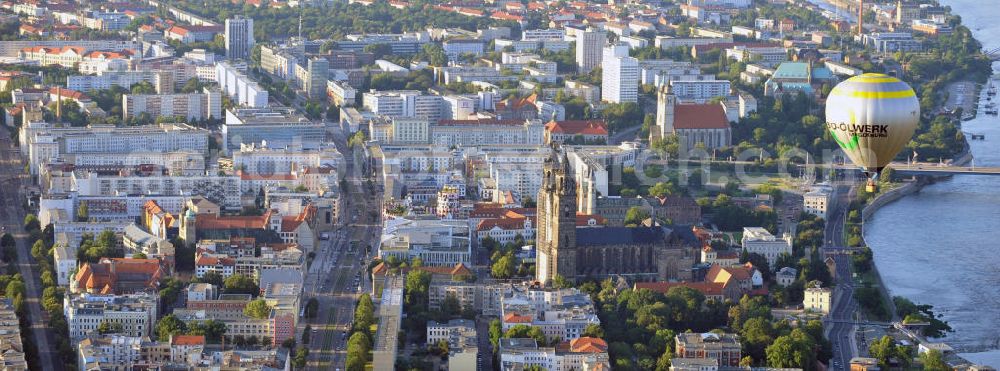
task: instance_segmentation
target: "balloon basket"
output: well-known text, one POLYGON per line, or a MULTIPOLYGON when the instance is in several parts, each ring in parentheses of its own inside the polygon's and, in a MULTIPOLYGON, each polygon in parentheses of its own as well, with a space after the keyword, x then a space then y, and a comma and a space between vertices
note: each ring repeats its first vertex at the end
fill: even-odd
POLYGON ((871 193, 876 193, 878 190, 877 184, 872 180, 869 180, 866 184, 865 188, 866 192, 871 193))

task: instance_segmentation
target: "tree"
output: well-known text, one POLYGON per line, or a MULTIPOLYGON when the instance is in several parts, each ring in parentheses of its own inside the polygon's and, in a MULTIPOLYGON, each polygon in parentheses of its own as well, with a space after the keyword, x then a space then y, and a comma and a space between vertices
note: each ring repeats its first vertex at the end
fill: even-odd
POLYGON ((598 324, 588 324, 581 335, 587 337, 604 338, 605 334, 603 328, 598 324))
POLYGON ((218 272, 212 271, 207 271, 202 277, 197 279, 199 282, 212 284, 218 286, 223 286, 224 280, 222 276, 218 272))
POLYGON ((16 260, 17 256, 16 241, 12 235, 6 232, 0 239, 0 257, 3 261, 8 263, 16 260))
POLYGON ((89 210, 88 203, 84 201, 82 201, 77 209, 77 221, 84 222, 82 221, 87 221, 89 218, 89 210))
POLYGON ((314 318, 318 315, 319 303, 317 299, 313 297, 308 300, 305 307, 305 316, 308 318, 314 318))
POLYGON ((349 371, 363 371, 368 360, 368 355, 371 348, 371 341, 365 333, 361 332, 354 332, 348 340, 347 351, 346 369, 349 371))
POLYGON ((113 323, 102 321, 99 325, 98 329, 98 333, 104 335, 104 334, 119 333, 123 331, 123 326, 119 323, 113 323))
POLYGON ((494 278, 505 279, 511 278, 514 274, 516 268, 515 263, 515 258, 512 253, 509 252, 504 254, 494 261, 491 267, 491 273, 494 278))
POLYGON ((298 347, 295 352, 292 363, 296 369, 305 369, 308 357, 309 351, 308 347, 298 347))
POLYGON ((172 314, 170 314, 160 319, 157 323, 155 329, 159 341, 168 341, 171 336, 185 333, 187 330, 187 325, 172 314))
POLYGON ((238 273, 232 275, 224 280, 224 286, 226 294, 250 294, 256 297, 259 293, 259 288, 256 282, 250 277, 238 273))
POLYGON ((953 369, 944 362, 942 354, 939 350, 932 349, 923 353, 919 356, 920 361, 925 371, 948 371, 953 369))
POLYGON ((650 213, 645 209, 641 207, 637 206, 633 206, 627 210, 624 222, 626 226, 637 226, 645 220, 650 218, 650 213))
POLYGON ((453 318, 459 316, 462 310, 460 302, 457 296, 453 293, 449 292, 440 304, 440 308, 442 313, 449 318, 453 318))
POLYGON ((505 338, 534 338, 540 345, 546 343, 545 335, 539 327, 518 324, 512 327, 507 330, 504 335, 505 338))
POLYGON ((25 231, 30 232, 38 230, 41 228, 39 220, 35 214, 29 214, 24 217, 23 226, 25 231))
POLYGON ((648 192, 650 196, 661 198, 671 195, 675 193, 675 188, 672 182, 657 182, 654 186, 649 188, 648 192))
POLYGON ((262 319, 266 319, 270 316, 271 308, 264 299, 257 299, 248 303, 244 309, 244 314, 249 317, 253 318, 262 319))
POLYGON ((800 368, 804 370, 813 370, 814 359, 815 359, 813 348, 815 345, 814 340, 807 334, 799 329, 795 329, 788 335, 778 337, 771 345, 766 348, 766 354, 767 362, 770 367, 785 368, 800 368))
POLYGON ((370 296, 367 293, 360 296, 355 309, 354 320, 353 322, 355 331, 369 331, 369 327, 374 323, 374 307, 370 296))
POLYGON ((490 322, 489 327, 489 331, 490 341, 493 346, 494 353, 498 348, 499 340, 503 334, 502 325, 501 320, 495 319, 490 322))
POLYGON ((869 354, 874 358, 878 359, 880 367, 887 369, 890 365, 890 361, 894 359, 898 362, 903 369, 907 369, 911 359, 910 352, 910 348, 902 345, 896 345, 895 340, 891 337, 886 335, 881 338, 873 342, 869 346, 869 354))
POLYGON ((309 343, 311 339, 311 333, 312 329, 311 325, 307 324, 304 329, 303 333, 301 336, 301 340, 302 344, 309 344, 309 343))

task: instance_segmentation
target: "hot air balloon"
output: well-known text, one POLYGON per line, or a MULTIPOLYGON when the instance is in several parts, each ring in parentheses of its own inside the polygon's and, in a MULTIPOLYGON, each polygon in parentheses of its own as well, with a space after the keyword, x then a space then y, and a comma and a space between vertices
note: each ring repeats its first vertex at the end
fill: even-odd
POLYGON ((854 164, 860 167, 869 176, 868 189, 874 192, 875 184, 874 180, 882 169, 893 160, 898 153, 911 139, 919 122, 920 114, 919 102, 913 89, 906 83, 894 77, 882 74, 868 73, 845 80, 833 88, 826 103, 826 114, 827 126, 834 139, 854 164))

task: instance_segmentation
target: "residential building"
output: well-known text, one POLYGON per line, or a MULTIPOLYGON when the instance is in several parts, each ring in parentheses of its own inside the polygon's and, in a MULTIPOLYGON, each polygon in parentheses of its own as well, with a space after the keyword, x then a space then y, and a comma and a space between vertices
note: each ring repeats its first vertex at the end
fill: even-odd
POLYGON ((719 366, 739 366, 742 355, 741 352, 741 345, 737 335, 729 333, 720 334, 714 333, 683 333, 675 336, 675 355, 680 358, 692 358, 715 359, 719 366))
POLYGON ((768 260, 769 266, 774 266, 777 260, 781 254, 792 254, 792 238, 790 234, 786 234, 779 239, 763 228, 759 227, 745 227, 743 232, 742 241, 742 247, 746 253, 755 253, 759 254, 768 260))
POLYGON ((252 50, 255 44, 254 35, 253 19, 236 16, 236 17, 225 20, 225 31, 224 35, 225 39, 226 57, 229 59, 249 59, 252 50))
POLYGON ((163 37, 168 40, 177 40, 183 43, 204 42, 210 42, 214 40, 215 36, 225 31, 223 26, 215 25, 188 25, 176 24, 163 31, 163 37))
POLYGON ((294 109, 286 108, 235 108, 226 111, 226 120, 222 127, 223 144, 222 149, 227 154, 240 149, 242 144, 266 145, 271 148, 282 148, 289 147, 307 149, 317 149, 325 139, 325 125, 321 122, 314 122, 297 113, 294 109))
POLYGON ((267 145, 249 144, 241 144, 238 151, 232 151, 232 165, 234 169, 250 174, 269 175, 286 174, 310 168, 328 167, 336 169, 343 157, 334 146, 327 146, 315 149, 301 149, 294 147, 271 147, 267 145))
POLYGON ((219 90, 207 90, 203 93, 175 94, 124 94, 122 98, 123 114, 125 120, 145 113, 152 117, 170 116, 181 117, 187 120, 196 120, 221 119, 222 99, 219 90))
POLYGON ((548 144, 555 142, 570 144, 606 144, 608 140, 608 135, 607 126, 604 120, 586 120, 554 121, 548 122, 545 126, 545 142, 548 144))
POLYGON ((923 47, 922 43, 913 37, 912 33, 908 32, 875 32, 862 35, 860 41, 867 47, 873 48, 877 52, 885 54, 890 54, 898 51, 905 52, 912 52, 921 51, 923 47))
POLYGON ((444 323, 440 323, 433 321, 428 321, 426 333, 426 343, 428 346, 435 345, 441 342, 452 344, 456 344, 466 342, 474 344, 477 336, 476 329, 476 325, 474 321, 465 319, 455 319, 444 323), (470 341, 464 339, 472 339, 470 341))
POLYGON ((787 287, 792 284, 796 280, 798 276, 798 272, 795 268, 789 267, 783 267, 775 273, 775 280, 778 285, 787 287))
POLYGON ((828 314, 832 308, 832 299, 833 297, 831 288, 815 287, 809 287, 804 290, 803 309, 809 311, 813 311, 825 314, 828 314))
POLYGON ((602 100, 611 103, 617 103, 638 102, 639 71, 638 60, 629 56, 629 49, 627 45, 620 43, 603 47, 602 65, 602 100))
POLYGON ((120 334, 127 336, 150 336, 158 316, 158 297, 156 293, 138 293, 123 295, 115 295, 82 293, 83 294, 67 294, 64 300, 64 312, 69 328, 69 337, 77 342, 88 336, 96 333, 101 323, 106 323, 114 325, 121 325, 122 330, 120 334))
POLYGON ((363 94, 363 107, 377 115, 424 118, 432 121, 436 121, 442 118, 443 97, 424 94, 418 91, 408 90, 400 90, 398 91, 374 91, 363 94))
POLYGON ((25 355, 25 351, 20 332, 20 323, 11 299, 0 299, 0 350, 0 364, 5 370, 18 371, 25 371, 29 370, 25 355))
POLYGON ((686 101, 704 102, 717 97, 728 97, 731 93, 731 83, 727 80, 696 80, 692 81, 686 80, 674 80, 669 82, 672 92, 679 99, 686 101))
POLYGON ((215 63, 215 80, 219 85, 220 89, 228 95, 236 105, 243 107, 258 108, 263 108, 267 107, 269 99, 267 90, 262 87, 250 78, 238 66, 224 61, 215 63))
POLYGON ((485 45, 482 40, 474 39, 451 39, 443 42, 442 46, 449 61, 453 62, 458 61, 460 56, 465 56, 467 55, 477 57, 481 56, 484 52, 485 45))
POLYGON ((817 186, 812 189, 803 195, 803 211, 817 216, 824 219, 827 219, 827 212, 830 207, 833 200, 832 197, 832 189, 828 186, 817 186))
POLYGON ((357 90, 348 83, 350 82, 329 80, 326 85, 326 92, 330 102, 340 107, 350 107, 356 105, 357 90))
POLYGON ((601 66, 602 60, 602 52, 607 42, 607 36, 606 32, 598 30, 588 30, 576 33, 576 57, 577 69, 579 73, 587 73, 596 68, 601 66))
POLYGON ((174 91, 174 82, 170 73, 165 71, 145 70, 140 71, 106 71, 100 75, 89 75, 67 76, 67 88, 76 91, 105 90, 114 87, 121 87, 128 90, 132 85, 145 82, 153 85, 158 94, 166 94, 174 91))
POLYGON ((585 337, 562 342, 553 347, 539 347, 535 339, 525 338, 501 338, 499 344, 498 355, 500 363, 500 369, 505 371, 520 370, 533 366, 552 371, 595 370, 610 369, 606 342, 600 338, 585 337))
POLYGON ((515 325, 525 325, 540 328, 550 342, 556 339, 571 340, 580 338, 588 325, 594 324, 599 325, 600 321, 593 306, 592 298, 576 289, 529 289, 521 291, 516 290, 509 293, 501 298, 501 317, 502 327, 505 332, 515 325))
POLYGON ((18 54, 19 59, 31 61, 37 61, 40 66, 51 66, 55 65, 68 68, 74 68, 84 74, 97 74, 109 71, 120 71, 127 70, 135 52, 131 50, 106 51, 96 50, 88 50, 81 47, 68 46, 64 47, 52 47, 34 46, 22 49, 18 54))

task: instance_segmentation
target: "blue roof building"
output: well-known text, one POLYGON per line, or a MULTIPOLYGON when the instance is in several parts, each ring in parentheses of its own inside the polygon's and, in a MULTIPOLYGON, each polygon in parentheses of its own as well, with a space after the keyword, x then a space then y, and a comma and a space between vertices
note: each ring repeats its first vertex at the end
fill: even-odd
POLYGON ((785 62, 780 64, 773 74, 765 83, 765 96, 771 96, 780 95, 787 92, 796 92, 801 91, 807 94, 813 94, 815 88, 825 83, 836 83, 836 78, 832 71, 824 66, 819 65, 815 66, 807 62, 785 62))

